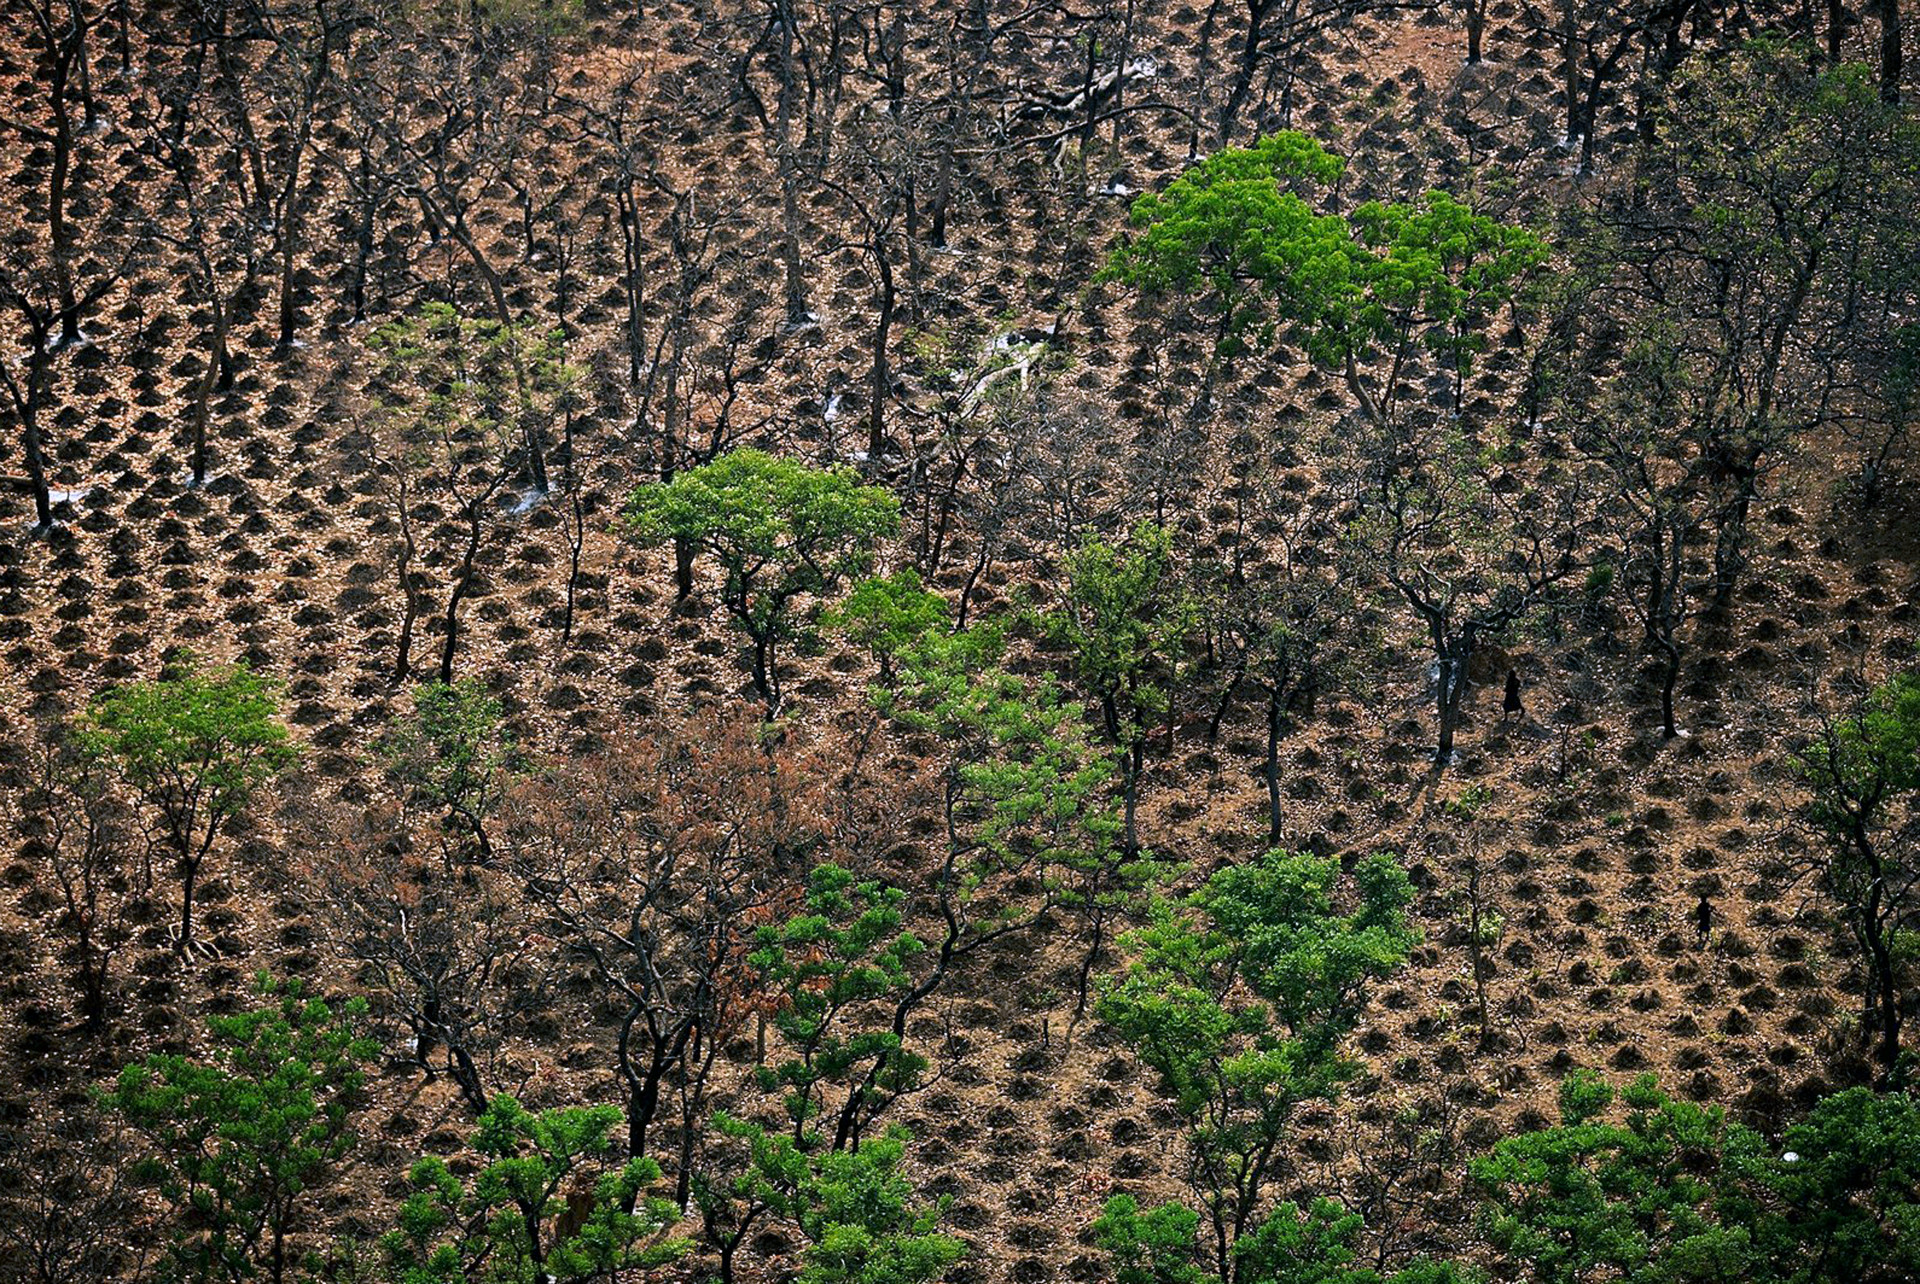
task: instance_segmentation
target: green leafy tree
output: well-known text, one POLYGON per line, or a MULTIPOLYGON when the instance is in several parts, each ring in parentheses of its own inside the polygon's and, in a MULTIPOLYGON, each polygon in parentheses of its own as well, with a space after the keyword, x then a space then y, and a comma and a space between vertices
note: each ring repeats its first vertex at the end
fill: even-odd
POLYGON ((822 625, 838 629, 873 656, 883 685, 893 682, 896 658, 936 627, 946 623, 950 610, 944 597, 923 587, 918 573, 908 567, 889 576, 872 576, 854 584, 842 602, 822 614, 822 625))
POLYGON ((666 1237, 679 1216, 672 1201, 644 1193, 660 1179, 659 1165, 645 1156, 621 1160, 613 1136, 623 1120, 616 1106, 566 1107, 530 1113, 512 1096, 499 1095, 479 1117, 470 1144, 484 1164, 466 1180, 440 1158, 423 1157, 407 1175, 411 1192, 397 1214, 398 1227, 382 1240, 393 1284, 463 1284, 478 1279, 507 1284, 581 1284, 671 1262, 686 1250, 687 1240, 666 1237))
POLYGON ((188 656, 171 663, 158 680, 131 684, 99 696, 80 721, 81 740, 93 751, 111 758, 130 787, 148 806, 162 842, 175 858, 182 896, 177 948, 183 958, 192 945, 194 892, 201 869, 216 840, 244 810, 258 790, 298 756, 278 715, 277 684, 242 665, 205 669, 188 656))
POLYGON ((738 1250, 752 1228, 771 1219, 796 1226, 808 1242, 796 1284, 922 1284, 939 1279, 964 1253, 963 1243, 938 1229, 949 1199, 919 1204, 912 1181, 901 1171, 909 1134, 898 1127, 851 1150, 815 1152, 800 1147, 791 1137, 721 1114, 717 1127, 746 1148, 743 1170, 724 1183, 701 1182, 697 1187, 707 1238, 719 1256, 721 1284, 733 1284, 738 1250))
POLYGON ((1813 872, 1825 892, 1833 898, 1865 955, 1864 1013, 1867 1027, 1876 1033, 1878 1058, 1889 1077, 1901 1073, 1902 977, 1914 953, 1920 854, 1906 810, 1920 787, 1920 673, 1900 673, 1868 694, 1845 716, 1828 720, 1795 760, 1796 772, 1814 794, 1803 814, 1825 842, 1811 853, 1813 872))
POLYGON ((858 1144, 859 1126, 918 1078, 926 1061, 903 1048, 902 1030, 871 1017, 914 988, 910 967, 925 945, 903 926, 904 891, 857 877, 838 865, 822 864, 810 873, 802 912, 782 923, 762 926, 750 961, 778 1004, 772 1022, 786 1043, 785 1057, 756 1071, 762 1089, 782 1091, 794 1146, 812 1151, 824 1140, 811 1125, 826 1107, 829 1090, 837 1083, 844 1088, 832 1149, 858 1144))
POLYGON ((1198 1214, 1186 1205, 1170 1202, 1143 1210, 1131 1195, 1118 1195, 1109 1199, 1091 1228, 1096 1244, 1111 1257, 1116 1284, 1202 1284, 1208 1277, 1198 1250, 1198 1214))
POLYGON ((1216 315, 1218 351, 1228 358, 1273 341, 1280 321, 1271 311, 1267 295, 1312 275, 1316 262, 1332 266, 1345 258, 1350 236, 1338 217, 1317 214, 1303 195, 1332 187, 1344 172, 1344 162, 1298 131, 1284 131, 1261 138, 1248 148, 1224 148, 1186 171, 1162 192, 1144 194, 1133 203, 1130 219, 1136 231, 1115 250, 1101 276, 1155 295, 1198 296, 1216 315))
POLYGON ((1602 1277, 1638 1280, 1726 1278, 1697 1274, 1700 1266, 1722 1267, 1735 1278, 1754 1269, 1755 1247, 1745 1234, 1727 1234, 1713 1210, 1728 1145, 1757 1154, 1758 1137, 1730 1125, 1722 1112, 1668 1099, 1647 1075, 1626 1090, 1632 1112, 1623 1125, 1600 1119, 1614 1100, 1613 1088, 1591 1071, 1577 1071, 1560 1086, 1561 1126, 1506 1139, 1470 1167, 1473 1178, 1487 1198, 1482 1213, 1487 1239, 1512 1262, 1529 1264, 1531 1279, 1569 1284, 1602 1277))
POLYGON ((744 447, 676 475, 670 482, 644 484, 631 495, 626 511, 626 531, 648 548, 679 540, 713 556, 722 570, 721 600, 751 643, 753 686, 773 710, 779 705, 776 647, 795 633, 794 604, 802 596, 823 596, 843 580, 862 574, 872 562, 878 542, 898 532, 900 504, 885 488, 860 484, 855 474, 845 468, 823 469, 744 447))
POLYGON ((1493 313, 1511 298, 1522 279, 1546 259, 1546 246, 1532 233, 1479 214, 1446 193, 1433 191, 1412 204, 1367 202, 1348 215, 1317 210, 1314 201, 1339 181, 1345 163, 1302 134, 1283 130, 1244 148, 1225 148, 1185 172, 1162 192, 1141 196, 1131 209, 1135 231, 1113 254, 1102 275, 1148 293, 1194 298, 1216 318, 1216 352, 1227 359, 1289 339, 1342 377, 1363 416, 1378 428, 1390 425, 1422 351, 1439 359, 1458 381, 1485 343, 1484 330, 1493 313))
POLYGON ((1073 676, 1098 707, 1100 726, 1118 758, 1124 821, 1123 844, 1129 858, 1139 854, 1136 812, 1147 739, 1157 722, 1170 708, 1179 666, 1197 619, 1196 606, 1179 581, 1172 555, 1170 533, 1163 527, 1143 522, 1120 547, 1091 536, 1067 560, 1064 600, 1042 620, 1052 642, 1066 651, 1073 676))
MULTIPOLYGON (((1274 1211, 1264 1197, 1299 1104, 1331 1097, 1351 1069, 1339 1046, 1362 1012, 1368 983, 1392 973, 1418 938, 1405 916, 1413 891, 1399 863, 1384 853, 1363 858, 1344 876, 1338 859, 1274 850, 1254 862, 1222 869, 1184 903, 1155 899, 1149 925, 1132 938, 1140 957, 1128 971, 1107 981, 1096 1009, 1160 1076, 1185 1123, 1188 1156, 1182 1176, 1195 1197, 1207 1244, 1194 1261, 1223 1284, 1252 1284, 1256 1243, 1280 1244, 1283 1227, 1259 1231, 1274 1211)), ((1138 1227, 1125 1234, 1163 1238, 1179 1215, 1161 1212, 1155 1228, 1138 1227)))
POLYGON ((1379 1278, 1376 1272, 1356 1267, 1357 1256, 1353 1243, 1364 1221, 1329 1198, 1318 1198, 1304 1208, 1290 1202, 1281 1204, 1235 1244, 1235 1257, 1245 1279, 1282 1284, 1369 1284, 1379 1278))
POLYGON ((1920 1147, 1920 1110, 1909 1098, 1854 1089, 1825 1099, 1776 1143, 1727 1118, 1723 1110, 1672 1099, 1645 1075, 1618 1094, 1628 1111, 1618 1123, 1607 1120, 1616 1091, 1598 1076, 1581 1070, 1562 1083, 1560 1125, 1507 1138, 1469 1167, 1483 1198, 1482 1228, 1491 1247, 1520 1277, 1552 1284, 1618 1279, 1636 1284, 1698 1284, 1736 1278, 1811 1284, 1908 1280, 1920 1264, 1920 1147))
MULTIPOLYGON (((1448 1263, 1420 1262, 1390 1276, 1360 1264, 1355 1244, 1364 1220, 1324 1196, 1303 1207, 1289 1201, 1276 1207, 1233 1246, 1233 1267, 1248 1284, 1462 1284, 1474 1277, 1448 1263)), ((1197 1239, 1199 1218, 1192 1209, 1174 1202, 1143 1211, 1130 1195, 1110 1198, 1092 1228, 1096 1243, 1113 1258, 1116 1284, 1200 1284, 1212 1277, 1203 1266, 1197 1239)))
POLYGON ((400 720, 378 745, 387 776, 414 800, 444 812, 446 828, 465 837, 483 861, 492 854, 486 822, 501 803, 515 760, 512 742, 502 725, 502 706, 473 678, 450 683, 425 683, 414 690, 412 712, 400 720))
POLYGON ((202 1058, 156 1053, 126 1067, 100 1100, 151 1143, 135 1172, 164 1198, 177 1228, 164 1261, 168 1278, 184 1281, 267 1279, 280 1284, 298 1265, 289 1243, 317 1191, 357 1144, 352 1117, 364 1098, 364 1065, 378 1049, 362 1032, 368 1009, 356 998, 336 1007, 305 994, 297 982, 275 983, 262 976, 260 993, 269 1002, 252 1012, 208 1018, 208 1052, 202 1058))
POLYGON ((1878 1093, 1855 1087, 1822 1099, 1804 1119, 1789 1127, 1750 1182, 1762 1187, 1755 1238, 1765 1250, 1769 1265, 1753 1276, 1796 1284, 1891 1284, 1920 1277, 1920 1143, 1920 1105, 1907 1093, 1878 1093))
POLYGON ((1090 742, 1083 710, 1049 677, 1016 675, 1004 665, 1005 633, 989 624, 953 633, 930 631, 904 652, 897 684, 874 692, 882 711, 903 727, 931 734, 937 744, 946 855, 933 887, 945 931, 938 945, 934 965, 919 989, 932 993, 956 959, 1041 922, 1057 908, 1077 915, 1085 926, 1089 947, 1081 968, 1081 1003, 1111 915, 1159 877, 1152 855, 1124 852, 1121 820, 1113 804, 1114 759, 1111 751, 1090 742), (1015 881, 1038 886, 1039 896, 1013 894, 1015 881))

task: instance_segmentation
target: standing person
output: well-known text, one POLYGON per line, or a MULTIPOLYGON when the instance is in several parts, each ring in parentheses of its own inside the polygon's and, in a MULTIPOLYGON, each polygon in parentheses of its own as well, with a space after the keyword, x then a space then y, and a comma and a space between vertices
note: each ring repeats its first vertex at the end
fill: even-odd
POLYGON ((1509 717, 1523 717, 1524 713, 1521 698, 1521 686, 1516 670, 1509 668, 1506 678, 1502 720, 1504 721, 1509 717))

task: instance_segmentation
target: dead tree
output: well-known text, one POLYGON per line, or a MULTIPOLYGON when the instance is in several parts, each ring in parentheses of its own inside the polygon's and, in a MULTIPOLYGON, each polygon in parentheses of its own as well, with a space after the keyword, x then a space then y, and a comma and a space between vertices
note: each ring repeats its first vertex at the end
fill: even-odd
POLYGON ((1438 724, 1435 763, 1449 762, 1474 657, 1482 644, 1499 637, 1538 607, 1552 589, 1585 566, 1580 557, 1585 529, 1578 486, 1572 478, 1546 470, 1528 483, 1510 474, 1500 478, 1463 475, 1455 460, 1432 456, 1424 466, 1386 478, 1370 507, 1367 529, 1380 573, 1427 630, 1433 654, 1431 676, 1438 724))
POLYGON ((855 235, 829 248, 830 253, 849 248, 858 251, 872 269, 874 284, 874 315, 868 347, 868 389, 866 459, 877 467, 888 451, 887 413, 895 394, 890 353, 892 333, 900 292, 896 274, 895 243, 910 196, 911 176, 902 169, 890 166, 886 157, 866 152, 848 183, 823 176, 822 183, 840 195, 853 215, 855 235))
POLYGON ((751 34, 732 55, 733 101, 744 102, 761 126, 763 147, 773 168, 781 202, 781 223, 776 245, 784 273, 785 327, 790 331, 809 330, 818 324, 810 305, 801 239, 804 221, 800 209, 802 179, 814 177, 818 169, 802 161, 807 141, 813 137, 820 88, 815 50, 795 0, 761 0, 752 7, 759 11, 738 24, 751 34), (762 74, 772 75, 772 109, 758 83, 762 74))
POLYGON ((565 98, 561 100, 592 157, 600 176, 600 190, 612 197, 620 239, 621 261, 619 276, 625 312, 622 327, 628 384, 637 387, 652 364, 649 358, 649 315, 648 268, 652 239, 643 218, 650 190, 660 183, 649 131, 657 124, 641 110, 641 89, 655 68, 639 64, 627 69, 599 96, 589 99, 565 98))
POLYGON ((133 937, 135 901, 146 893, 131 857, 140 840, 129 808, 105 762, 78 742, 66 727, 56 723, 43 726, 26 755, 24 788, 8 791, 15 828, 24 839, 32 865, 54 891, 52 925, 71 962, 85 1028, 91 1033, 102 1029, 109 1010, 115 961, 133 937))
POLYGON ((11 362, 0 361, 0 386, 6 390, 20 434, 28 484, 35 506, 35 533, 50 531, 54 521, 51 491, 48 482, 41 416, 51 399, 48 340, 58 316, 57 310, 43 308, 18 284, 19 279, 0 273, 0 295, 22 316, 28 332, 29 344, 24 371, 17 374, 11 362))
POLYGON ((825 836, 828 772, 789 745, 765 746, 753 721, 711 719, 655 738, 621 738, 590 757, 559 763, 509 796, 503 847, 562 956, 586 967, 596 997, 593 1006, 617 1023, 615 1068, 625 1088, 629 1154, 647 1154, 657 1124, 674 1093, 683 1099, 676 1171, 682 1203, 688 1199, 708 1084, 718 1050, 739 1032, 757 1002, 751 954, 757 928, 793 901, 809 856, 825 836))
POLYGON ((515 474, 521 443, 544 434, 538 427, 554 415, 571 382, 571 370, 561 361, 557 337, 522 324, 506 327, 462 316, 450 306, 434 304, 371 335, 377 403, 367 417, 374 455, 386 462, 393 498, 402 506, 411 498, 419 507, 397 513, 400 573, 408 611, 395 678, 404 680, 411 629, 425 595, 412 578, 419 545, 428 539, 438 545, 435 556, 419 558, 422 571, 429 562, 450 568, 442 615, 441 682, 452 682, 460 628, 460 607, 479 585, 481 552, 506 515, 502 498, 515 474), (511 371, 503 357, 511 351, 519 368, 511 371))
POLYGON ((306 901, 314 914, 329 925, 341 951, 353 961, 380 1014, 403 1025, 410 1037, 410 1060, 430 1077, 445 1071, 476 1114, 487 1106, 495 1073, 493 1059, 515 1023, 548 1009, 551 955, 533 923, 521 886, 498 870, 472 863, 451 865, 439 854, 440 817, 411 811, 402 801, 379 798, 357 806, 332 797, 322 782, 307 779, 283 791, 288 829, 295 848, 287 872, 288 890, 306 901))
MULTIPOLYGON (((80 234, 71 219, 72 187, 77 141, 70 97, 85 82, 87 41, 93 23, 82 0, 25 0, 9 12, 26 16, 30 41, 39 45, 45 74, 33 77, 46 93, 46 117, 42 123, 0 115, 0 123, 29 145, 45 145, 49 150, 44 216, 47 233, 46 265, 51 279, 57 330, 51 341, 59 348, 81 342, 81 318, 87 306, 77 282, 75 262, 80 234)), ((91 92, 86 93, 86 125, 95 119, 91 92)), ((30 332, 36 349, 48 343, 48 333, 30 332)))
MULTIPOLYGON (((513 170, 539 127, 538 108, 547 100, 542 88, 552 68, 546 42, 527 33, 488 30, 473 38, 411 39, 400 29, 381 30, 379 39, 394 55, 371 65, 350 89, 349 100, 356 115, 383 139, 382 161, 392 168, 392 184, 417 202, 430 230, 463 256, 479 278, 495 322, 508 337, 522 332, 522 317, 509 298, 505 277, 475 227, 483 193, 513 170), (396 105, 418 100, 418 109, 401 113, 396 105)), ((523 464, 536 491, 545 495, 550 490, 541 418, 527 415, 522 424, 523 464)), ((523 397, 534 393, 538 378, 519 342, 511 337, 500 352, 523 397)))
POLYGON ((117 1134, 104 1127, 95 1112, 80 1110, 58 1115, 43 1107, 39 1112, 10 1117, 0 1131, 0 1275, 27 1284, 97 1284, 147 1276, 159 1240, 147 1223, 129 1149, 117 1134))
POLYGON ((329 104, 325 97, 336 65, 335 46, 349 43, 359 20, 353 9, 358 0, 304 0, 305 7, 278 10, 264 4, 252 12, 259 38, 272 47, 261 73, 277 115, 287 124, 280 150, 278 182, 274 184, 271 209, 272 240, 271 257, 278 262, 276 347, 283 352, 294 347, 297 324, 295 285, 297 253, 303 235, 305 158, 313 146, 314 127, 329 104))

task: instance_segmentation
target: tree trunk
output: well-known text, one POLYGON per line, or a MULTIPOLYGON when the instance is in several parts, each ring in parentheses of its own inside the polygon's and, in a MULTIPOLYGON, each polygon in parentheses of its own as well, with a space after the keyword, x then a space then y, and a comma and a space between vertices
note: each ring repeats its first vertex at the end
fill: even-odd
MULTIPOLYGON (((628 1059, 629 1033, 623 1029, 621 1053, 624 1074, 628 1082, 628 1127, 627 1150, 630 1159, 645 1156, 648 1132, 658 1101, 660 1053, 658 1037, 648 1034, 649 1042, 654 1045, 647 1073, 635 1074, 628 1059)), ((628 1023, 629 1029, 638 1014, 629 1014, 628 1023)))
POLYGON ((452 684, 458 629, 458 609, 470 585, 480 540, 479 500, 469 505, 469 540, 459 573, 450 592, 444 618, 445 637, 438 680, 443 684, 452 684))
POLYGON ((1605 87, 1632 46, 1633 36, 1631 32, 1621 35, 1604 59, 1590 59, 1592 71, 1581 102, 1577 132, 1581 140, 1577 175, 1583 177, 1591 172, 1596 147, 1597 121, 1600 99, 1605 87))
POLYGON ((683 1218, 689 1209, 692 1195, 692 1184, 705 1109, 705 1093, 719 1049, 717 1039, 700 1039, 696 1028, 690 1041, 692 1046, 682 1057, 680 1133, 676 1166, 675 1202, 683 1218), (699 1061, 696 1068, 689 1068, 689 1058, 699 1061))
POLYGON ((1217 144, 1223 147, 1228 144, 1239 113, 1249 92, 1258 67, 1261 48, 1264 36, 1264 19, 1273 0, 1247 0, 1247 21, 1244 33, 1240 60, 1230 90, 1228 99, 1222 109, 1217 134, 1217 144))
POLYGON ((1444 767, 1450 759, 1453 750, 1458 711, 1464 694, 1470 648, 1451 643, 1439 656, 1437 682, 1438 743, 1435 756, 1436 763, 1444 767))
POLYGON ((37 528, 42 531, 49 530, 53 523, 50 492, 46 476, 43 450, 37 414, 25 418, 24 431, 25 460, 35 503, 37 528))
POLYGON ((756 632, 752 637, 751 661, 753 687, 766 703, 770 719, 778 707, 777 681, 772 654, 772 639, 756 632))
POLYGON ((676 598, 681 601, 687 600, 693 590, 693 569, 694 551, 691 541, 683 537, 676 537, 674 541, 676 598))
POLYGON ((191 476, 193 486, 204 484, 209 465, 208 425, 210 400, 215 387, 223 382, 230 382, 230 377, 222 374, 223 365, 230 369, 231 361, 226 356, 226 314, 216 292, 218 288, 210 269, 207 281, 209 302, 213 316, 213 329, 208 357, 208 368, 195 390, 191 419, 192 435, 191 476))
POLYGON ((1879 15, 1881 23, 1880 72, 1880 95, 1887 103, 1898 103, 1901 99, 1900 83, 1903 69, 1901 18, 1899 10, 1899 0, 1879 0, 1879 15))
POLYGON ((402 539, 397 554, 397 572, 404 599, 404 609, 391 684, 396 687, 404 683, 410 675, 410 654, 415 629, 421 610, 421 597, 413 581, 411 567, 417 552, 408 509, 408 496, 403 472, 397 485, 398 511, 402 539))
POLYGON ((176 945, 176 954, 183 959, 187 958, 193 930, 193 899, 201 861, 182 854, 182 906, 179 936, 176 945))
POLYGON ((1562 44, 1562 104, 1567 143, 1571 148, 1578 128, 1581 77, 1578 70, 1579 48, 1577 10, 1574 0, 1561 0, 1562 44))
POLYGON ((8 371, 0 370, 0 380, 9 392, 22 432, 23 454, 35 505, 37 531, 46 532, 53 525, 50 491, 46 473, 44 450, 39 421, 48 355, 45 349, 46 322, 29 307, 27 311, 32 329, 32 346, 27 355, 26 385, 23 390, 8 371))
POLYGON ((483 1112, 488 1107, 483 1084, 475 1062, 466 1047, 449 1039, 447 1043, 449 1070, 464 1098, 477 1112, 483 1112))
POLYGON ((1886 1081, 1891 1084, 1898 1080, 1900 1017, 1894 963, 1882 916, 1886 885, 1884 868, 1872 840, 1857 820, 1852 839, 1866 872, 1872 876, 1866 900, 1859 920, 1862 938, 1867 948, 1870 972, 1868 1001, 1870 1025, 1877 1027, 1878 1043, 1876 1054, 1881 1063, 1886 1081))
POLYGON ((562 648, 568 646, 574 629, 584 548, 585 530, 585 510, 577 483, 571 486, 570 505, 572 519, 568 532, 568 569, 560 644, 562 648))
POLYGON ((795 89, 793 14, 784 0, 776 0, 776 16, 780 29, 779 62, 781 85, 775 130, 776 167, 782 195, 782 230, 780 250, 784 266, 787 322, 793 328, 804 326, 810 319, 805 272, 800 245, 801 215, 798 200, 799 167, 796 162, 791 136, 795 89))
POLYGON ((60 317, 60 334, 56 344, 63 347, 79 341, 78 301, 71 268, 72 232, 67 220, 67 187, 72 167, 73 133, 67 106, 68 87, 72 68, 86 35, 80 6, 69 8, 73 24, 64 37, 56 37, 52 27, 42 25, 51 64, 47 79, 47 90, 53 121, 51 132, 46 136, 52 149, 49 179, 47 219, 52 263, 60 317))
POLYGON ((1681 650, 1672 638, 1664 635, 1656 638, 1656 642, 1666 659, 1662 679, 1662 704, 1663 736, 1667 739, 1674 739, 1678 734, 1674 708, 1674 697, 1681 664, 1681 650))
POLYGON ((949 210, 952 198, 958 112, 956 108, 950 107, 946 115, 946 128, 928 210, 929 218, 928 243, 935 248, 945 248, 947 244, 947 230, 949 210))
POLYGON ((106 1000, 108 962, 103 958, 92 956, 93 952, 89 950, 89 957, 81 964, 81 1008, 84 1028, 90 1032, 96 1032, 103 1027, 107 1005, 106 1000))
POLYGON ((1478 1048, 1483 1051, 1490 1045, 1490 1026, 1488 998, 1486 985, 1487 975, 1484 959, 1482 877, 1478 859, 1474 858, 1468 866, 1468 888, 1470 916, 1469 927, 1470 960, 1475 984, 1478 1025, 1478 1048))
POLYGON ((1131 745, 1124 748, 1121 757, 1123 794, 1123 815, 1124 819, 1123 850, 1128 860, 1136 858, 1140 851, 1137 823, 1137 807, 1140 780, 1143 773, 1143 742, 1137 738, 1131 745))
POLYGON ((1076 1022, 1085 1012, 1090 994, 1091 975, 1104 945, 1106 918, 1104 909, 1099 903, 1099 881, 1096 875, 1089 897, 1092 925, 1089 943, 1077 976, 1077 997, 1074 1015, 1076 1022))
POLYGON ((294 236, 296 193, 292 190, 298 179, 299 166, 297 156, 293 163, 280 237, 281 265, 279 288, 277 349, 283 352, 291 350, 295 344, 296 325, 293 288, 295 267, 294 236))
POLYGON ((646 351, 645 298, 645 257, 639 242, 640 235, 638 204, 630 177, 623 175, 616 192, 622 243, 623 266, 622 281, 627 313, 625 320, 630 383, 640 384, 646 351))
POLYGON ((880 291, 871 358, 871 382, 867 452, 869 466, 877 466, 886 446, 886 410, 890 395, 890 376, 887 350, 895 298, 895 281, 891 265, 887 258, 885 236, 876 236, 872 249, 880 277, 880 291))
POLYGON ((1280 688, 1276 684, 1268 693, 1266 758, 1264 771, 1269 813, 1268 844, 1277 847, 1281 842, 1283 821, 1279 769, 1279 748, 1284 735, 1284 708, 1280 688))

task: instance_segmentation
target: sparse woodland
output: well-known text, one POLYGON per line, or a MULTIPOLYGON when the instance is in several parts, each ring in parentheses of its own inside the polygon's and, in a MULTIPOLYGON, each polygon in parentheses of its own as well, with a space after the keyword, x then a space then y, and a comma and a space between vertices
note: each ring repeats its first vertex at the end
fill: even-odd
POLYGON ((1895 1284, 1920 1277, 1920 392, 1920 120, 1900 1, 1480 0, 0 0, 0 1281, 323 1284, 1000 1284, 1895 1284))

